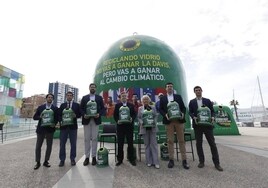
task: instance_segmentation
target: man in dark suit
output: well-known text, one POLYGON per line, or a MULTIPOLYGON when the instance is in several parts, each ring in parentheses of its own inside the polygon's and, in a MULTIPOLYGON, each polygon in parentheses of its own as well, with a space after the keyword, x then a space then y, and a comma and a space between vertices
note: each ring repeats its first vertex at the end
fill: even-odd
POLYGON ((77 103, 73 101, 73 93, 70 91, 66 93, 66 95, 67 101, 61 104, 59 111, 59 119, 61 123, 60 130, 60 146, 59 157, 60 161, 59 165, 60 167, 64 166, 65 161, 66 157, 66 143, 69 136, 70 142, 70 156, 71 164, 72 166, 76 165, 76 160, 75 162, 76 154, 77 134, 78 125, 77 124, 77 118, 81 117, 80 109, 80 105, 77 103))
POLYGON ((82 119, 82 124, 84 129, 84 133, 85 153, 85 160, 83 163, 84 166, 87 166, 89 163, 90 152, 91 150, 92 158, 92 165, 96 165, 97 161, 96 160, 97 149, 98 137, 98 132, 99 128, 98 127, 101 123, 101 116, 105 113, 105 109, 102 97, 96 94, 95 94, 97 86, 93 83, 92 82, 89 86, 90 94, 83 96, 80 104, 82 119), (97 112, 95 116, 93 117, 87 115, 87 102, 92 101, 96 102, 97 106, 97 112), (92 144, 91 146, 91 142, 92 140, 92 144))
POLYGON ((199 158, 199 162, 198 167, 203 169, 205 160, 202 144, 203 140, 203 134, 205 134, 205 136, 209 144, 211 151, 212 155, 212 159, 216 169, 220 171, 224 171, 220 165, 218 152, 213 133, 213 126, 206 126, 198 125, 197 122, 197 109, 204 105, 210 109, 212 118, 212 124, 214 121, 214 115, 215 115, 212 102, 211 103, 210 99, 204 98, 202 96, 202 89, 199 85, 194 87, 194 92, 196 96, 196 98, 192 99, 189 104, 189 112, 192 119, 192 124, 194 129, 196 141, 196 145, 197 151, 199 158))
POLYGON ((55 125, 57 124, 58 120, 58 108, 52 104, 54 98, 54 94, 47 94, 46 97, 46 103, 38 107, 33 117, 34 120, 38 120, 38 123, 36 131, 37 135, 37 139, 36 143, 35 154, 36 166, 35 164, 34 170, 37 170, 41 165, 40 161, 41 157, 41 148, 44 140, 46 137, 46 142, 47 146, 45 155, 45 159, 43 165, 43 166, 48 167, 50 167, 49 161, 52 149, 53 139, 53 135, 55 131, 55 125))
POLYGON ((117 131, 118 147, 118 151, 116 167, 122 164, 124 157, 124 152, 123 150, 125 137, 126 137, 128 146, 128 150, 129 162, 134 166, 136 166, 136 162, 134 156, 133 137, 134 125, 134 121, 136 117, 136 113, 134 107, 135 106, 131 103, 127 102, 127 93, 125 92, 121 92, 120 97, 121 102, 118 102, 115 106, 114 115, 114 119, 117 124, 117 131), (123 107, 121 106, 128 107, 130 116, 130 122, 128 123, 121 123, 119 122, 120 118, 120 107, 123 107))
POLYGON ((169 159, 168 168, 173 168, 174 166, 174 132, 176 132, 177 139, 179 142, 179 147, 181 155, 182 160, 182 164, 184 168, 185 169, 189 169, 189 166, 187 162, 186 149, 185 147, 184 132, 185 115, 186 109, 184 103, 181 96, 177 94, 174 94, 173 85, 172 83, 167 83, 166 86, 167 95, 161 97, 160 100, 160 107, 159 111, 160 113, 163 117, 163 124, 165 124, 167 133, 168 145, 169 159), (174 101, 178 103, 182 117, 183 118, 179 119, 170 120, 168 114, 168 103, 174 101))

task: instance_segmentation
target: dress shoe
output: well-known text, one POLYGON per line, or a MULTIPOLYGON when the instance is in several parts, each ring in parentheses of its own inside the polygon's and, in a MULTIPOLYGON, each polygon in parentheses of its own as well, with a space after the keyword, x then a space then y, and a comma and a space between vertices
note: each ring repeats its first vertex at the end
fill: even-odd
POLYGON ((169 168, 173 168, 174 166, 174 160, 169 160, 168 167, 169 168))
POLYGON ((71 160, 71 166, 75 166, 76 164, 75 160, 71 160))
POLYGON ((40 162, 37 162, 35 166, 34 165, 34 170, 36 170, 41 166, 40 162))
POLYGON ((134 160, 132 161, 130 161, 130 162, 132 166, 136 166, 136 161, 134 160))
POLYGON ((190 168, 186 160, 183 160, 182 163, 184 169, 189 169, 190 168))
POLYGON ((44 161, 43 166, 48 167, 48 168, 51 167, 51 166, 48 161, 44 161))
POLYGON ((62 167, 64 166, 64 161, 60 161, 59 165, 57 166, 62 167))
POLYGON ((223 168, 219 165, 215 165, 215 168, 219 171, 223 171, 223 168))
POLYGON ((122 161, 118 161, 116 164, 116 166, 120 166, 122 163, 122 161))
POLYGON ((200 162, 198 165, 198 168, 203 168, 205 166, 204 163, 200 162))
POLYGON ((97 164, 96 157, 93 157, 92 160, 92 164, 93 166, 97 164))
POLYGON ((83 163, 84 167, 85 166, 89 165, 89 158, 85 158, 84 162, 83 163))

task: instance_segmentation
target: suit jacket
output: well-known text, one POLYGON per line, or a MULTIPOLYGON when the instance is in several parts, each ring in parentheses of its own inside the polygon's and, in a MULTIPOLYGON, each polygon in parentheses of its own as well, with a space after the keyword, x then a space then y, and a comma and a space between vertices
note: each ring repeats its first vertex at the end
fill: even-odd
MULTIPOLYGON (((40 105, 37 109, 33 117, 34 120, 38 120, 38 124, 37 126, 36 133, 40 134, 48 132, 51 133, 55 131, 55 127, 41 127, 41 123, 42 117, 41 119, 41 114, 46 108, 46 104, 42 104, 44 105, 40 105)), ((54 118, 55 126, 58 122, 58 107, 57 107, 52 104, 51 103, 51 108, 49 109, 53 110, 54 114, 54 118)))
MULTIPOLYGON (((140 128, 140 134, 145 134, 146 132, 146 128, 142 127, 141 129, 141 125, 143 124, 142 114, 143 116, 144 106, 140 106, 138 110, 138 114, 137 116, 140 128)), ((155 125, 156 126, 152 128, 152 132, 158 132, 157 121, 158 116, 157 113, 156 108, 153 106, 149 106, 151 107, 153 111, 153 116, 155 125)))
MULTIPOLYGON (((193 119, 193 118, 198 116, 197 115, 198 106, 196 98, 191 100, 190 99, 189 106, 189 115, 190 115, 192 119, 192 124, 194 129, 196 126, 196 124, 194 120, 193 119)), ((211 112, 211 116, 214 117, 215 115, 215 114, 212 102, 211 103, 210 99, 204 98, 202 96, 202 104, 209 108, 211 112)))
MULTIPOLYGON (((72 102, 71 108, 75 114, 77 116, 72 120, 74 120, 74 124, 73 125, 63 126, 60 127, 61 131, 62 129, 66 129, 68 127, 71 129, 77 129, 78 127, 77 122, 77 118, 80 118, 81 117, 80 106, 78 103, 74 102, 72 102)), ((63 102, 65 103, 62 103, 59 109, 59 121, 62 122, 62 113, 65 108, 67 108, 67 104, 68 106, 67 102, 63 102)))
MULTIPOLYGON (((168 99, 166 94, 165 96, 161 97, 160 100, 160 107, 159 111, 160 113, 163 117, 163 124, 168 124, 172 121, 170 121, 166 118, 166 114, 168 113, 167 105, 168 103, 168 99)), ((185 119, 186 108, 182 99, 181 95, 175 94, 173 94, 174 98, 174 102, 175 101, 179 104, 180 110, 184 115, 183 119, 178 121, 181 123, 185 123, 186 122, 185 119)))
MULTIPOLYGON (((130 110, 130 115, 132 119, 131 125, 134 125, 134 121, 136 117, 136 114, 134 106, 132 103, 127 102, 127 105, 130 110)), ((118 123, 119 117, 119 110, 122 105, 123 107, 123 103, 121 102, 120 102, 115 105, 114 116, 113 114, 115 122, 118 123)))
MULTIPOLYGON (((95 101, 97 104, 97 113, 99 113, 99 117, 98 118, 94 118, 95 123, 98 125, 101 124, 101 116, 105 114, 105 108, 103 102, 103 98, 100 96, 95 94, 95 101)), ((91 118, 93 118, 94 117, 89 118, 90 119, 85 119, 84 116, 86 113, 87 103, 90 99, 90 94, 83 96, 82 100, 81 101, 80 106, 82 118, 82 125, 88 125, 90 121, 91 118)))

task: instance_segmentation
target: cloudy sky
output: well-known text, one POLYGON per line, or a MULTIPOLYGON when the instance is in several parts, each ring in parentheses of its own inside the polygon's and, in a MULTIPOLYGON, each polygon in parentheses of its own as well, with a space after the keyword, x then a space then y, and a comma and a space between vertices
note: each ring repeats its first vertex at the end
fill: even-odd
POLYGON ((134 33, 151 36, 166 42, 178 54, 185 68, 189 99, 195 97, 192 88, 196 85, 203 86, 203 95, 220 104, 228 105, 233 98, 233 92, 240 108, 244 108, 262 104, 257 82, 257 75, 259 78, 265 106, 268 106, 268 36, 268 0, 164 0, 139 0, 133 1, 121 0, 77 1, 59 0, 47 1, 25 0, 1 0, 0 5, 0 64, 25 75, 24 98, 39 93, 48 93, 48 83, 57 81, 72 85, 80 89, 80 97, 88 93, 88 84, 92 82, 96 64, 105 51, 115 42, 134 33))

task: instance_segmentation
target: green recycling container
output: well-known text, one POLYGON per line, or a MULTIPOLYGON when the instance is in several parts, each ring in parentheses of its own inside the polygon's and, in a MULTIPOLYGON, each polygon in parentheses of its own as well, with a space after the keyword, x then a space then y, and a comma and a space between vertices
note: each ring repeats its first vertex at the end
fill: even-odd
POLYGON ((170 120, 178 119, 182 119, 182 114, 180 110, 179 104, 175 101, 170 101, 167 106, 168 112, 168 116, 170 120))
POLYGON ((153 112, 154 111, 150 109, 150 110, 145 109, 142 115, 143 125, 143 127, 154 127, 156 123, 154 121, 153 112))
POLYGON ((164 143, 162 143, 160 147, 161 159, 165 161, 168 161, 169 160, 168 145, 165 141, 164 143))
POLYGON ((97 167, 105 167, 109 165, 108 154, 108 150, 104 147, 100 148, 99 148, 97 152, 97 167))
POLYGON ((120 124, 127 123, 131 123, 130 118, 130 109, 126 106, 121 106, 119 109, 119 118, 118 123, 120 124))
POLYGON ((54 111, 50 109, 45 109, 41 114, 42 119, 41 120, 41 126, 45 127, 49 126, 53 126, 51 127, 55 126, 54 117, 54 111))
POLYGON ((53 138, 60 138, 60 129, 57 128, 54 133, 53 136, 53 138))
POLYGON ((74 113, 72 109, 71 108, 67 108, 63 110, 62 115, 62 126, 71 125, 75 124, 74 123, 74 119, 73 116, 74 118, 74 113))
POLYGON ((203 126, 212 126, 211 119, 211 112, 209 108, 203 105, 203 107, 202 105, 199 109, 198 107, 197 114, 197 124, 203 126))
POLYGON ((87 102, 86 115, 88 115, 90 117, 95 117, 97 113, 97 104, 94 100, 90 100, 87 102))

